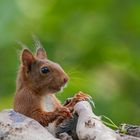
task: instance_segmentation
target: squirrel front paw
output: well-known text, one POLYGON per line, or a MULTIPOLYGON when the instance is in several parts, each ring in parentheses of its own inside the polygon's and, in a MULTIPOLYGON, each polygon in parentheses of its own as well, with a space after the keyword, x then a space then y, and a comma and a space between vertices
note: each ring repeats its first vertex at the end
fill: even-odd
POLYGON ((60 108, 56 108, 55 113, 57 116, 61 116, 65 118, 69 118, 73 116, 72 115, 70 111, 67 107, 58 107, 60 108))
POLYGON ((72 118, 72 115, 70 111, 67 107, 59 107, 61 108, 56 108, 55 113, 57 117, 56 124, 57 125, 63 122, 63 120, 67 119, 68 118, 72 118))
POLYGON ((80 101, 84 101, 89 99, 90 97, 90 96, 80 91, 74 96, 74 98, 75 100, 80 101))
POLYGON ((66 102, 69 102, 65 105, 72 111, 76 103, 78 103, 80 101, 86 101, 90 99, 91 97, 88 95, 80 91, 75 95, 75 96, 68 101, 66 102))

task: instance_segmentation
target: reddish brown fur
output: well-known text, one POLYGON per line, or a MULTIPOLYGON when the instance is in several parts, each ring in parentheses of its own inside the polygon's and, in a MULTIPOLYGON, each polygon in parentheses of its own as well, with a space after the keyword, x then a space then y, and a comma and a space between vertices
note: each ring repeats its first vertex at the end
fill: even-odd
POLYGON ((62 86, 64 86, 67 81, 68 81, 68 77, 67 75, 59 65, 47 59, 46 51, 42 48, 38 48, 35 56, 27 49, 23 49, 21 56, 21 64, 19 68, 18 76, 17 77, 16 90, 16 94, 14 100, 14 110, 25 115, 34 119, 44 126, 46 126, 51 122, 58 118, 60 116, 64 118, 70 117, 71 115, 69 111, 66 107, 62 107, 62 106, 57 98, 53 95, 54 99, 56 103, 57 107, 54 111, 50 112, 46 112, 43 105, 44 99, 48 94, 52 94, 55 93, 60 90, 62 86), (42 73, 41 70, 42 67, 47 67, 50 71, 46 74, 42 73))

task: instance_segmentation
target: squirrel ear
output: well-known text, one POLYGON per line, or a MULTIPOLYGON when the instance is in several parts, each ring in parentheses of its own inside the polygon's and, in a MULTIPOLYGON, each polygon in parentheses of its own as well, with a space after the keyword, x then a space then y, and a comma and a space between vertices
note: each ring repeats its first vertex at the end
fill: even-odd
POLYGON ((40 59, 44 59, 48 57, 47 56, 45 49, 42 47, 38 47, 36 50, 36 57, 40 59))
POLYGON ((22 52, 21 56, 21 60, 23 64, 23 65, 28 66, 30 66, 35 60, 34 56, 33 55, 28 49, 24 49, 22 52))

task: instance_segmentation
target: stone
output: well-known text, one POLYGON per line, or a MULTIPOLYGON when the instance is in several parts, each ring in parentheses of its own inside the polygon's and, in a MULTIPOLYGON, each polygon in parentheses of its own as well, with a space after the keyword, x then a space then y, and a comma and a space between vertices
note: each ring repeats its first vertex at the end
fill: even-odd
POLYGON ((50 133, 42 126, 36 121, 21 114, 14 111, 15 110, 9 109, 11 110, 4 110, 1 112, 0 113, 0 140, 59 140, 56 138, 50 133))

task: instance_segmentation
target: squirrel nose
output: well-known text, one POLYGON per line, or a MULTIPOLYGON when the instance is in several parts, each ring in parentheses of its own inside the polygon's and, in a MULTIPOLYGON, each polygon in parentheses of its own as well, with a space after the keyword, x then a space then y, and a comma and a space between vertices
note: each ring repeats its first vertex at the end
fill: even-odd
POLYGON ((64 81, 65 84, 68 80, 67 78, 64 78, 63 82, 64 81))
POLYGON ((64 84, 67 83, 68 79, 68 77, 65 77, 63 80, 64 84))

